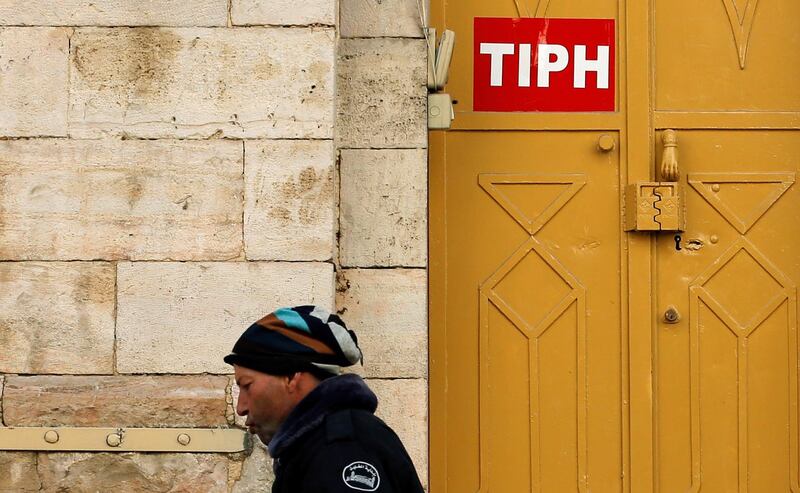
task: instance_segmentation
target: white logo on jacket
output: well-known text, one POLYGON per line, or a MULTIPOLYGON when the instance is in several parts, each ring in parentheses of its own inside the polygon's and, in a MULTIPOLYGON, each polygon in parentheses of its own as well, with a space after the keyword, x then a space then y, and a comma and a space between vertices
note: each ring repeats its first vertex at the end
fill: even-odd
POLYGON ((376 491, 380 485, 380 477, 376 468, 368 463, 360 461, 356 461, 345 467, 342 472, 342 478, 345 484, 350 488, 355 490, 371 492, 376 491))

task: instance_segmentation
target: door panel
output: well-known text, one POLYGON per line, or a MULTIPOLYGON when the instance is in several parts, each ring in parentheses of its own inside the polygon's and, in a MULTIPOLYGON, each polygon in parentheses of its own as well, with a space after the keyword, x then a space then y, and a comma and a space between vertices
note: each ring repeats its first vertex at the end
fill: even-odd
POLYGON ((719 0, 698 2, 694 0, 655 0, 655 110, 704 111, 755 110, 764 111, 800 111, 800 54, 800 30, 797 23, 800 18, 800 3, 793 0, 719 0))
POLYGON ((687 210, 687 230, 681 234, 683 247, 678 251, 672 234, 657 237, 657 313, 672 305, 684 316, 672 325, 659 318, 656 331, 656 391, 657 475, 661 491, 744 492, 788 492, 797 487, 798 393, 797 284, 800 279, 800 195, 794 182, 800 171, 800 131, 721 131, 679 131, 680 156, 687 210))
POLYGON ((449 134, 446 143, 444 206, 446 210, 447 322, 446 350, 448 371, 446 404, 447 450, 447 475, 447 491, 462 492, 490 491, 620 491, 622 466, 621 375, 619 159, 616 150, 605 154, 597 149, 598 132, 467 132, 449 134))

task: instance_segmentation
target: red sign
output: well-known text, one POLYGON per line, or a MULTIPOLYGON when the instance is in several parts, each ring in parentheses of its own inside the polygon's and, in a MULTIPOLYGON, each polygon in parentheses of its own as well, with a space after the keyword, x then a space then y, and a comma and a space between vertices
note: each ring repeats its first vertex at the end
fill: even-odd
POLYGON ((615 111, 615 28, 613 19, 481 18, 474 18, 474 111, 615 111))

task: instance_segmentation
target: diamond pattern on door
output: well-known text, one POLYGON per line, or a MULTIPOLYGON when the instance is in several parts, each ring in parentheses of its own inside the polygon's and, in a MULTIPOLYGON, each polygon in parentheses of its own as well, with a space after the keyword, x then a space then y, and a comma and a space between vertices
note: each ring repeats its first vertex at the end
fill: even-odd
POLYGON ((795 288, 792 282, 775 266, 746 238, 742 237, 693 282, 690 289, 711 306, 709 306, 737 336, 747 337, 760 326, 763 321, 794 293, 795 288), (727 290, 714 284, 717 278, 729 279, 736 278, 749 280, 747 284, 738 284, 736 290, 730 290, 730 283, 727 290), (757 309, 739 312, 737 307, 748 302, 757 309))
MULTIPOLYGON (((714 330, 719 325, 708 317, 715 317, 730 334, 735 353, 736 376, 723 383, 735 387, 736 424, 738 440, 737 455, 739 493, 748 492, 748 473, 750 446, 748 436, 750 407, 757 404, 749 397, 749 384, 754 370, 748 362, 752 339, 770 318, 785 316, 786 320, 779 324, 787 328, 789 348, 797 348, 797 291, 791 280, 743 235, 690 284, 690 392, 692 471, 692 492, 700 491, 702 480, 702 455, 714 452, 703 449, 701 417, 701 371, 702 333, 714 330)), ((789 379, 791 411, 789 437, 796 437, 798 429, 797 392, 798 360, 796 351, 790 351, 789 379)), ((796 440, 790 439, 791 468, 795 486, 798 453, 796 440)), ((765 202, 774 203, 781 194, 771 194, 776 197, 765 202)))
MULTIPOLYGON (((587 457, 586 436, 586 290, 581 284, 547 247, 534 236, 575 196, 586 183, 586 177, 580 174, 535 175, 482 174, 478 177, 480 185, 512 219, 513 218, 530 236, 480 287, 480 386, 487 395, 493 363, 488 358, 491 335, 490 321, 490 305, 496 308, 518 331, 527 347, 530 389, 529 393, 530 437, 530 491, 541 491, 541 429, 548 424, 541 422, 539 389, 542 367, 541 343, 548 330, 574 306, 577 314, 574 327, 576 336, 575 359, 577 364, 576 381, 577 421, 575 425, 579 452, 576 483, 579 492, 587 489, 586 466, 587 457), (520 280, 526 280, 529 288, 523 291, 507 289, 506 285, 520 285, 520 280)), ((480 412, 481 442, 481 492, 489 485, 487 462, 490 458, 492 434, 488 432, 489 422, 502 416, 492 416, 486 399, 482 399, 480 412)))

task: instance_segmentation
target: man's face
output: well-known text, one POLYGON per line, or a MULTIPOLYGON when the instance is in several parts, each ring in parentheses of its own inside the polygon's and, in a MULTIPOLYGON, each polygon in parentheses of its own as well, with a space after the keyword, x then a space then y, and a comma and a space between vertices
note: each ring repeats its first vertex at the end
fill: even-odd
POLYGON ((237 408, 238 415, 247 416, 246 423, 251 434, 257 434, 264 444, 268 444, 293 408, 296 402, 290 390, 291 377, 270 375, 236 365, 234 365, 235 378, 240 390, 237 408))

